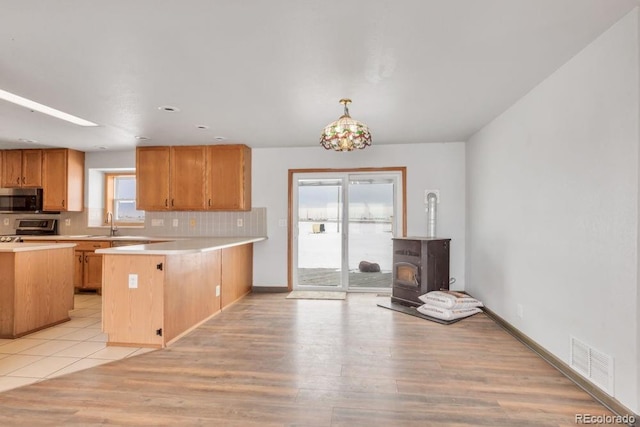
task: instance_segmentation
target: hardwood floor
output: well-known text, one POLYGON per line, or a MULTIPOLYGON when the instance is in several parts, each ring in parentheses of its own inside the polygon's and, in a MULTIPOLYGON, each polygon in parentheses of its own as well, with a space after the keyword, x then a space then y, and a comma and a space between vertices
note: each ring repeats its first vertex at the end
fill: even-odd
POLYGON ((448 327, 376 306, 376 296, 369 294, 349 294, 346 300, 288 300, 281 294, 251 294, 167 348, 0 393, 0 426, 124 425, 295 426, 575 426, 575 414, 612 414, 481 313, 448 327))

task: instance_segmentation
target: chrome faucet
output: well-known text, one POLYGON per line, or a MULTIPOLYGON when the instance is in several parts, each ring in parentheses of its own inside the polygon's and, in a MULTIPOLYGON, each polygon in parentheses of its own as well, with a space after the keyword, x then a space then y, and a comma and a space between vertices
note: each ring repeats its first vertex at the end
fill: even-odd
POLYGON ((118 229, 116 225, 114 225, 114 222, 113 213, 110 211, 107 212, 107 217, 105 221, 105 223, 109 223, 110 225, 110 236, 115 236, 117 233, 118 229))

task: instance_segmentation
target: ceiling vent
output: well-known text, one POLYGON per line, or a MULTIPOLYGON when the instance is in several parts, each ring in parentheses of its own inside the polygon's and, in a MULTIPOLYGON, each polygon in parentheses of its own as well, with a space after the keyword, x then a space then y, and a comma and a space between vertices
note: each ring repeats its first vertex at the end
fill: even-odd
POLYGON ((609 394, 613 396, 614 382, 614 368, 613 359, 611 356, 596 350, 584 343, 574 337, 570 337, 570 366, 579 373, 609 394))

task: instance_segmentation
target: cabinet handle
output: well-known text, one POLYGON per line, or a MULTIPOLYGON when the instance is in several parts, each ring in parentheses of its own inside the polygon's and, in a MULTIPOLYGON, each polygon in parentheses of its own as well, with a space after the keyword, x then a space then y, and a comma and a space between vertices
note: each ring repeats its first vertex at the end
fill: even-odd
POLYGON ((88 264, 88 256, 85 255, 84 259, 86 264, 87 262, 88 264))
POLYGON ((211 204, 211 199, 208 199, 208 205, 210 208, 211 204))
POLYGON ((25 181, 25 177, 22 177, 22 184, 25 184, 26 180, 25 181))
POLYGON ((20 184, 20 177, 18 177, 17 180, 17 184, 20 184))
POLYGON ((165 199, 165 207, 168 207, 168 199, 165 199))
POLYGON ((174 204, 174 199, 171 199, 171 205, 173 208, 174 204))
POLYGON ((63 198, 62 203, 62 207, 65 207, 65 201, 63 198))
POLYGON ((83 256, 81 255, 79 255, 78 258, 79 262, 82 263, 83 256))

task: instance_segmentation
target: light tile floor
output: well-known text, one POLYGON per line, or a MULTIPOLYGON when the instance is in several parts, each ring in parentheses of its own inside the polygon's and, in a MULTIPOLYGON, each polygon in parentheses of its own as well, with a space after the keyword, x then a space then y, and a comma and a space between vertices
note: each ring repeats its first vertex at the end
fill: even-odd
POLYGON ((106 346, 107 336, 101 330, 101 296, 93 294, 76 294, 74 308, 70 313, 71 321, 33 333, 17 339, 0 339, 0 392, 8 390, 69 373, 89 368, 116 360, 153 351, 153 349, 143 348, 106 346))

